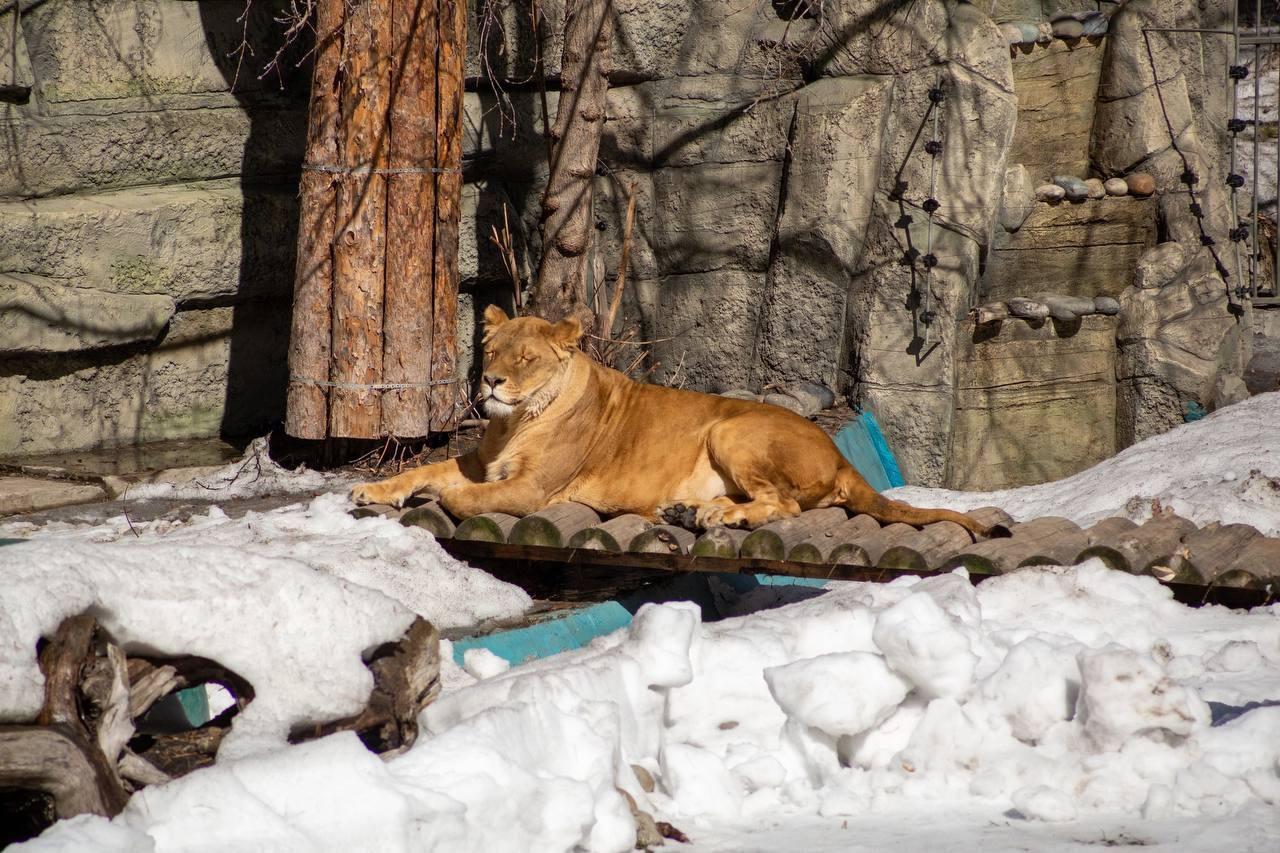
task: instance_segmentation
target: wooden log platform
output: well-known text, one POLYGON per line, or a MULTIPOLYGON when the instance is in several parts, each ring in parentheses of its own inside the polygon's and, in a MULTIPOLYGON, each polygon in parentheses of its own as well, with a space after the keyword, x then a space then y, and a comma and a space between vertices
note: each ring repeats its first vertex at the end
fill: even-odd
MULTIPOLYGON (((434 502, 403 513, 400 521, 430 529, 449 552, 522 586, 535 597, 565 602, 602 601, 622 590, 635 589, 674 572, 764 573, 823 580, 879 581, 964 568, 976 580, 1033 565, 1074 565, 1096 557, 1113 569, 1152 576, 1176 590, 1180 600, 1196 604, 1213 601, 1251 607, 1271 601, 1280 588, 1280 538, 1267 537, 1245 525, 1209 525, 1199 528, 1189 520, 1165 512, 1139 525, 1124 517, 1105 518, 1084 529, 1067 518, 1048 516, 1016 523, 998 507, 984 507, 968 513, 993 529, 997 537, 976 541, 960 526, 944 521, 919 529, 903 524, 881 525, 867 514, 850 517, 841 507, 815 510, 750 531, 726 528, 694 531, 629 515, 603 520, 589 507, 572 503, 558 503, 523 519, 492 512, 454 524, 434 502)), ((369 507, 354 512, 369 515, 369 507)))

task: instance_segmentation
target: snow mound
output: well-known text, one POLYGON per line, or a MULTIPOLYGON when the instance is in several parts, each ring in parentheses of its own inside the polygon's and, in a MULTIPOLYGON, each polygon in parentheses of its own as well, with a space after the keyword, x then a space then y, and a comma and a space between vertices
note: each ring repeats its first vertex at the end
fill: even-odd
POLYGON ((366 650, 399 638, 412 622, 413 613, 380 593, 318 573, 298 561, 280 557, 270 558, 216 544, 88 544, 63 540, 22 543, 0 549, 0 722, 26 722, 40 710, 44 683, 35 657, 39 637, 51 635, 65 618, 89 610, 125 650, 166 655, 198 655, 215 660, 247 679, 255 689, 255 699, 236 717, 219 753, 231 757, 282 746, 292 726, 355 714, 363 708, 374 682, 360 655, 366 650))
POLYGON ((343 488, 353 482, 348 476, 308 470, 304 465, 294 471, 280 466, 269 456, 269 437, 260 437, 250 443, 241 459, 212 471, 197 470, 191 475, 168 481, 161 480, 130 484, 120 497, 129 500, 172 499, 224 499, 325 491, 343 488))
POLYGON ((532 605, 526 592, 450 557, 427 531, 381 518, 354 519, 348 514, 352 503, 341 494, 324 494, 303 505, 293 505, 263 513, 251 512, 233 521, 219 507, 185 521, 162 519, 150 522, 132 522, 122 515, 97 525, 53 523, 37 528, 23 522, 0 528, 9 535, 30 536, 26 560, 38 563, 74 542, 115 544, 112 554, 125 555, 131 563, 175 572, 180 565, 186 578, 220 565, 233 566, 249 561, 285 560, 383 593, 442 629, 520 615, 532 605), (182 545, 195 554, 211 548, 210 554, 189 565, 173 562, 166 547, 182 545))
POLYGON ((1085 527, 1109 516, 1123 516, 1139 522, 1151 517, 1153 500, 1200 525, 1215 521, 1252 524, 1267 536, 1280 536, 1280 447, 1267 440, 1280 422, 1280 392, 1270 392, 1220 410, 1207 417, 1143 441, 1083 472, 1051 483, 991 492, 964 492, 918 487, 900 487, 885 494, 918 506, 936 506, 964 511, 982 506, 998 506, 1020 521, 1047 515, 1064 516, 1085 527))
MULTIPOLYGON (((692 604, 646 605, 628 628, 572 652, 499 672, 443 696, 423 713, 424 734, 411 750, 380 765, 345 740, 287 749, 276 762, 219 764, 137 797, 116 820, 87 819, 54 828, 24 850, 121 848, 121 832, 138 833, 132 849, 182 850, 243 849, 258 825, 274 850, 343 850, 368 825, 368 849, 625 851, 634 843, 632 818, 620 788, 644 808, 697 837, 706 829, 776 826, 780 819, 858 817, 860 826, 886 815, 912 823, 965 816, 978 825, 1089 821, 1122 815, 1130 827, 1143 820, 1252 821, 1280 798, 1280 605, 1247 612, 1181 606, 1152 579, 1113 572, 1094 561, 1070 568, 1037 568, 987 580, 974 591, 962 574, 882 585, 844 584, 821 596, 771 611, 704 625, 692 604), (641 789, 631 768, 640 765, 658 781, 653 794, 641 789), (336 798, 349 822, 334 826, 336 798)), ((1208 832, 1199 850, 1221 842, 1208 832)))

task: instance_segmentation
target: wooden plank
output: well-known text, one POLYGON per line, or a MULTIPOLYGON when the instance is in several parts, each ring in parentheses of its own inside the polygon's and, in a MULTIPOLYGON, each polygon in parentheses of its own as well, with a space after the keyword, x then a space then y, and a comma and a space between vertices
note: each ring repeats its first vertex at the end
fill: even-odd
POLYGON ((850 560, 856 552, 855 548, 861 549, 866 556, 868 565, 877 565, 886 550, 900 544, 917 531, 914 527, 901 523, 893 523, 865 535, 847 544, 835 547, 830 558, 835 561, 850 560))
POLYGON ((1248 571, 1265 581, 1273 582, 1280 578, 1280 538, 1265 537, 1251 540, 1237 555, 1227 567, 1228 572, 1240 570, 1248 571))
POLYGON ((742 542, 740 548, 740 556, 780 560, 784 559, 795 546, 822 532, 831 529, 848 518, 844 508, 830 507, 805 511, 797 516, 768 523, 752 531, 742 542))
POLYGON ((604 522, 600 525, 586 528, 575 533, 568 542, 568 548, 582 548, 620 552, 638 535, 653 526, 652 522, 637 514, 624 514, 604 522))
POLYGON ((662 554, 688 554, 696 539, 695 534, 683 528, 670 525, 656 525, 634 537, 627 547, 627 552, 662 554))
POLYGON ((1077 562, 1096 557, 1113 569, 1135 573, 1145 573, 1150 566, 1174 553, 1181 543, 1183 537, 1195 530, 1195 524, 1177 515, 1170 514, 1152 518, 1137 528, 1118 536, 1108 545, 1090 545, 1077 556, 1077 562))
MULTIPOLYGON (((342 175, 337 192, 336 236, 332 253, 334 267, 331 381, 354 387, 334 387, 329 400, 329 434, 334 437, 381 438, 380 392, 363 386, 382 381, 385 244, 386 175, 356 171, 342 175)), ((389 0, 361 0, 350 7, 344 23, 344 67, 341 81, 340 164, 353 170, 386 168, 386 138, 391 9, 389 0)))
POLYGON ((752 533, 748 530, 724 527, 715 527, 708 530, 696 540, 690 551, 691 555, 726 558, 735 558, 739 556, 741 546, 744 540, 752 533))
POLYGON ((1003 537, 1008 535, 1009 529, 1014 522, 1011 516, 1000 508, 992 506, 986 506, 966 511, 966 515, 993 529, 990 534, 994 537, 1003 537))
POLYGON ((1080 552, 1088 546, 1088 536, 1072 521, 1062 517, 1046 516, 1023 523, 1013 525, 1009 529, 1016 548, 1010 548, 1011 555, 1018 547, 1025 551, 1018 563, 1019 566, 1036 565, 1073 565, 1080 552))
POLYGON ((512 544, 533 545, 561 548, 566 546, 574 534, 586 528, 600 525, 600 519, 597 513, 586 505, 570 502, 564 502, 550 505, 544 509, 520 519, 512 528, 508 538, 512 544))
POLYGON ((954 522, 942 521, 924 527, 886 550, 878 561, 876 565, 893 568, 916 568, 924 570, 939 566, 947 557, 972 544, 974 537, 964 528, 954 522))
POLYGON ((87 813, 111 817, 121 812, 129 797, 112 774, 106 772, 96 745, 89 744, 68 725, 59 724, 48 726, 0 726, 0 788, 43 791, 53 796, 57 818, 64 819, 87 813))
POLYGON ((1168 565, 1176 570, 1184 569, 1195 574, 1187 579, 1208 583, 1216 582, 1220 575, 1238 568, 1256 575, 1255 569, 1248 566, 1234 566, 1238 556, 1252 541, 1263 536, 1254 526, 1244 524, 1222 524, 1215 522, 1187 534, 1177 550, 1166 557, 1168 565))
MULTIPOLYGON (((841 562, 832 553, 841 546, 851 545, 858 539, 880 529, 879 522, 867 514, 858 514, 825 531, 819 532, 794 547, 787 558, 793 561, 808 563, 828 563, 841 562)), ((847 555, 846 559, 858 563, 866 561, 865 551, 858 547, 844 549, 841 553, 847 555)))
POLYGON ((427 436, 431 423, 430 377, 433 340, 433 297, 436 175, 428 171, 436 166, 436 112, 437 0, 391 0, 392 15, 391 30, 389 118, 388 123, 389 166, 393 169, 416 170, 387 176, 385 285, 383 331, 383 382, 424 386, 386 390, 381 397, 382 433, 402 437, 427 436))
POLYGON ((453 429, 457 413, 453 404, 459 392, 456 345, 461 204, 464 95, 464 64, 466 51, 467 7, 465 0, 438 0, 437 27, 438 54, 436 88, 437 110, 436 166, 442 170, 436 177, 436 192, 431 350, 430 361, 433 386, 431 390, 432 429, 440 431, 453 429))
POLYGON ((438 539, 450 538, 455 535, 456 527, 453 521, 445 512, 438 502, 433 501, 406 511, 399 519, 401 524, 405 526, 417 527, 427 530, 438 539))
POLYGON ((454 538, 466 540, 496 543, 504 543, 508 541, 512 528, 519 521, 518 517, 502 513, 485 513, 465 520, 454 530, 454 538))
POLYGON ((1112 540, 1137 528, 1137 524, 1128 518, 1120 517, 1110 517, 1097 522, 1086 530, 1089 545, 1104 545, 1112 540))
MULTIPOLYGON (((337 177, 329 172, 303 168, 299 183, 299 228, 288 364, 291 379, 287 391, 286 433, 298 438, 315 440, 327 437, 328 395, 326 388, 313 383, 328 381, 330 374, 333 270, 331 256, 335 233, 337 177)), ((304 161, 307 165, 326 166, 337 164, 340 115, 338 80, 344 0, 317 0, 315 7, 315 44, 307 138, 304 161)))
POLYGON ((1009 538, 985 540, 971 545, 943 561, 939 571, 950 571, 961 567, 970 572, 1003 574, 1018 568, 1022 560, 1031 555, 1034 546, 1027 541, 1016 542, 1009 538))

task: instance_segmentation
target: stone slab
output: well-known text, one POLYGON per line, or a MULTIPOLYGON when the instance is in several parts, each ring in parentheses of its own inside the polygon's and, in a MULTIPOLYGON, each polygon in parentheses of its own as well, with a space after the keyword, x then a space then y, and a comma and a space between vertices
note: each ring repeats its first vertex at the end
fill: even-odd
POLYGON ((1096 98, 1104 51, 1102 44, 1083 39, 1071 42, 1055 39, 1046 45, 1032 44, 1013 49, 1012 69, 1018 105, 1017 120, 1008 162, 1024 164, 1036 184, 1046 183, 1054 175, 1066 174, 1084 178, 1088 173, 1090 140, 1096 98))
POLYGON ((957 352, 954 432, 952 438, 952 463, 948 487, 967 490, 993 490, 1050 481, 1074 474, 1113 455, 1116 449, 1115 318, 1092 316, 1083 318, 1073 331, 1049 321, 1037 329, 1018 319, 976 328, 972 322, 963 323, 957 352))
POLYGON ((983 302, 1047 291, 1091 298, 1098 295, 1117 296, 1132 283, 1137 258, 1156 241, 1157 208, 1154 200, 1123 197, 1078 202, 1038 203, 1016 233, 997 231, 980 288, 983 302))
POLYGON ((104 499, 106 494, 103 488, 94 484, 13 476, 0 476, 0 517, 24 513, 41 511, 69 505, 87 503, 104 499))
POLYGON ((20 352, 33 353, 50 353, 157 340, 173 316, 175 308, 173 300, 165 296, 112 294, 86 287, 68 287, 65 283, 37 276, 0 273, 0 354, 20 352))

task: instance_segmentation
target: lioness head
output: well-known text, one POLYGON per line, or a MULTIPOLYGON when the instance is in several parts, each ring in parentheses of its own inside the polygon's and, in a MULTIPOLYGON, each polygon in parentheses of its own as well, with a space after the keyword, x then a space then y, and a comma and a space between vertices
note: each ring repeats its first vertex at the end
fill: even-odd
POLYGON ((488 416, 506 418, 519 408, 524 414, 537 415, 559 394, 563 376, 582 333, 579 321, 573 317, 553 324, 538 317, 509 318, 501 308, 491 305, 485 311, 483 375, 480 391, 488 416))

